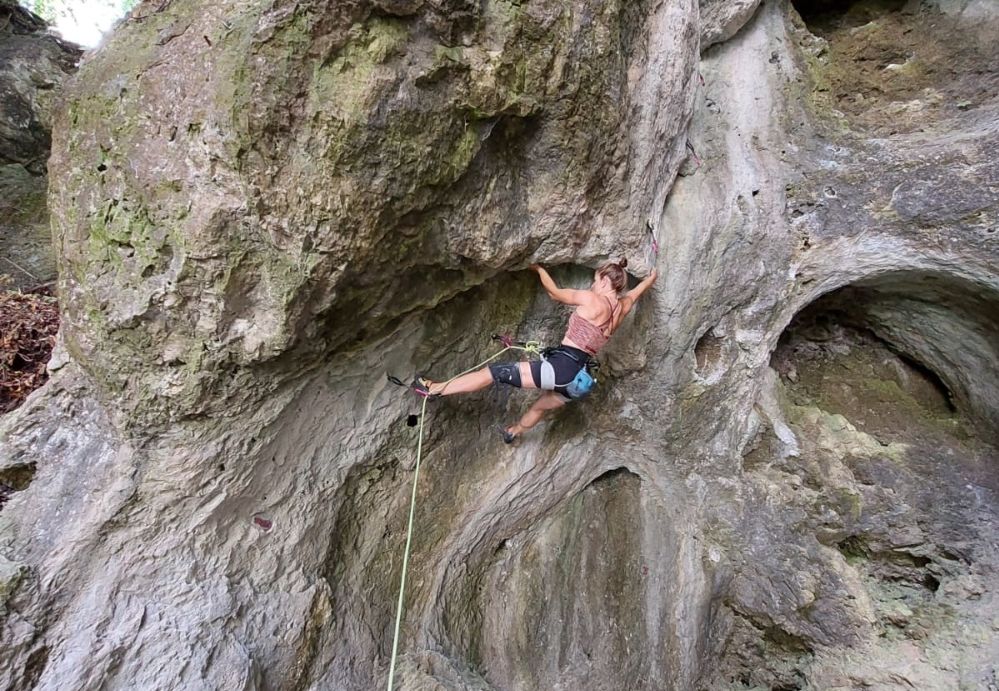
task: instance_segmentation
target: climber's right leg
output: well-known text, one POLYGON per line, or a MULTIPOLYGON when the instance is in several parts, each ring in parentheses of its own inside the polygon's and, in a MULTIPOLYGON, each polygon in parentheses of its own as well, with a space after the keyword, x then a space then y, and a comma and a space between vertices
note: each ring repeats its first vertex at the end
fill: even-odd
POLYGON ((419 375, 414 381, 412 387, 417 393, 426 396, 443 396, 474 392, 485 388, 492 384, 493 380, 489 368, 481 368, 481 369, 462 375, 448 382, 435 382, 419 375))

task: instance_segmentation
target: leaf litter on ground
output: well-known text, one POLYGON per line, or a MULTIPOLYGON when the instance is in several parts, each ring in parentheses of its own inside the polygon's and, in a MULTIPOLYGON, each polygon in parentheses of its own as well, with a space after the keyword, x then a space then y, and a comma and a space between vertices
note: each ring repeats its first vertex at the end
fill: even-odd
POLYGON ((35 292, 25 292, 6 290, 0 284, 0 414, 9 412, 18 407, 31 392, 43 384, 47 378, 46 365, 51 355, 59 325, 59 314, 57 301, 46 287, 35 292))

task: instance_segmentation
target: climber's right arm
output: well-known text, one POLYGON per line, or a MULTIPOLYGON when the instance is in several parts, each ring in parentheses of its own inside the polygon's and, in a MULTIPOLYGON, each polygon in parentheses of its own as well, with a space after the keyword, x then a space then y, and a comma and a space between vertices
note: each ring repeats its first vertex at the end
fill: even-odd
POLYGON ((640 297, 656 282, 658 275, 654 267, 650 272, 648 276, 626 294, 622 301, 624 305, 624 313, 628 313, 640 297))

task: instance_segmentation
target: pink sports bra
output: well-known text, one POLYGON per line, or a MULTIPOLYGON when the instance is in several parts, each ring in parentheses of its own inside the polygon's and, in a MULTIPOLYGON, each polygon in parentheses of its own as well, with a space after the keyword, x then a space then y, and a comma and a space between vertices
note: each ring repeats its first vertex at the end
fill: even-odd
POLYGON ((582 317, 577 310, 572 313, 569 320, 565 338, 571 340, 590 355, 596 355, 599 350, 606 345, 610 335, 604 332, 612 323, 617 310, 621 303, 613 304, 605 297, 611 309, 611 315, 601 325, 596 325, 582 317))

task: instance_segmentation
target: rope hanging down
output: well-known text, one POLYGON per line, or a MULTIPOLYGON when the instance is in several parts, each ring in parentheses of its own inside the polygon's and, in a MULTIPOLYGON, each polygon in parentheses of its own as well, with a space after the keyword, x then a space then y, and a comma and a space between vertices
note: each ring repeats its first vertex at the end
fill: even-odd
MULTIPOLYGON (((398 600, 387 689, 392 691, 397 658, 399 638, 410 549, 412 540, 417 491, 417 485, 422 457, 422 445, 425 415, 428 397, 423 397, 419 419, 417 452, 412 487, 407 530, 398 600)), ((493 335, 493 339, 502 342, 505 347, 482 362, 450 378, 444 383, 445 387, 453 381, 464 375, 479 369, 510 350, 517 350, 537 355, 541 354, 539 341, 531 341, 522 343, 513 341, 509 336, 493 335)), ((405 386, 398 378, 389 375, 389 381, 405 386)))

